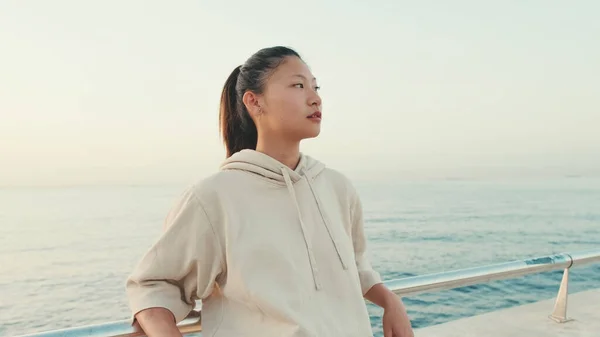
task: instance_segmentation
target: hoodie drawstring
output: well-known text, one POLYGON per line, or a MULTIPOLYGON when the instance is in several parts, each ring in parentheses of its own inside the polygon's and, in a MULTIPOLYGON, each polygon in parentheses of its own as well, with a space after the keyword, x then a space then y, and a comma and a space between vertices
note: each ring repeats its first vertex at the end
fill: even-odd
POLYGON ((317 290, 321 290, 321 286, 318 275, 318 269, 316 264, 316 260, 312 249, 312 245, 310 239, 307 235, 307 231, 301 215, 301 211, 298 203, 290 176, 285 167, 284 166, 281 170, 289 193, 291 197, 296 208, 305 244, 306 245, 315 286, 317 290))
POLYGON ((322 209, 320 200, 315 192, 311 183, 310 184, 310 179, 306 178, 307 182, 315 200, 322 219, 324 223, 331 240, 332 241, 339 259, 341 263, 344 270, 349 269, 340 251, 339 246, 337 239, 333 234, 331 230, 328 222, 322 209))
MULTIPOLYGON (((313 277, 314 282, 317 290, 321 289, 321 284, 319 280, 318 269, 311 242, 307 234, 306 226, 304 224, 301 212, 291 178, 286 168, 282 166, 281 171, 283 176, 289 193, 296 208, 297 213, 308 254, 313 277)), ((335 238, 325 217, 321 205, 321 203, 312 186, 308 177, 304 176, 314 197, 321 217, 331 240, 333 244, 339 259, 344 270, 346 270, 348 267, 342 256, 337 239, 335 238)))

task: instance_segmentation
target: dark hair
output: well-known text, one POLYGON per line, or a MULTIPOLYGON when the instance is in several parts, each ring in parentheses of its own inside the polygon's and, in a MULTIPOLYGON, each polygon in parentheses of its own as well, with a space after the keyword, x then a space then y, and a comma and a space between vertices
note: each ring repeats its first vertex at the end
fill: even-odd
POLYGON ((219 115, 220 131, 227 150, 226 158, 244 149, 256 149, 258 136, 256 126, 242 100, 244 93, 250 91, 259 94, 263 93, 266 81, 275 69, 289 56, 301 57, 296 51, 286 47, 277 46, 259 50, 248 59, 243 65, 236 67, 227 79, 222 90, 219 115))

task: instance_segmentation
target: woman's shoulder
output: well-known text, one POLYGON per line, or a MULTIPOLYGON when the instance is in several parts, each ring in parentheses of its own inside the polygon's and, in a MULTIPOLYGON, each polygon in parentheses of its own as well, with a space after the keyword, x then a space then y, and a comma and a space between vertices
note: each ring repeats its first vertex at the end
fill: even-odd
POLYGON ((341 170, 330 166, 316 158, 309 155, 302 155, 305 157, 304 164, 305 169, 310 176, 315 179, 328 182, 329 184, 333 184, 336 188, 347 189, 353 189, 353 185, 351 181, 345 173, 341 170))
POLYGON ((336 191, 341 194, 353 198, 357 197, 357 191, 354 184, 350 178, 344 173, 340 170, 328 167, 322 171, 323 178, 331 184, 332 184, 336 191))
POLYGON ((208 175, 197 178, 188 183, 185 189, 187 192, 192 194, 199 200, 213 199, 224 189, 225 189, 234 182, 236 172, 220 171, 208 175))

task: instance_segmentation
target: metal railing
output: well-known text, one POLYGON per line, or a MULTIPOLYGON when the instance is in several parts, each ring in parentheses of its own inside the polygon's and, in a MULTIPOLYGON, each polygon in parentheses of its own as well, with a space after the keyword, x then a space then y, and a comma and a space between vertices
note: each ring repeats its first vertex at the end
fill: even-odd
MULTIPOLYGON (((555 304, 554 310, 549 317, 559 323, 570 321, 566 315, 567 307, 568 283, 569 271, 572 267, 595 263, 600 263, 600 249, 590 251, 552 255, 510 262, 478 267, 385 281, 385 285, 397 295, 404 296, 456 288, 493 281, 519 277, 526 275, 558 270, 564 270, 563 276, 555 304)), ((123 337, 146 336, 141 332, 135 330, 128 320, 112 322, 25 335, 20 337, 123 337)), ((188 317, 177 325, 184 334, 201 332, 201 313, 193 310, 188 317)))

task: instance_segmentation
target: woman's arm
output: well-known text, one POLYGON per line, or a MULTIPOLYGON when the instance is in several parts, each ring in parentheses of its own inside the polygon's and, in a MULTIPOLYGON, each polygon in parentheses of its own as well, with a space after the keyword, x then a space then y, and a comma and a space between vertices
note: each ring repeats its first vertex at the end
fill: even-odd
POLYGON ((384 314, 382 319, 383 323, 383 327, 384 337, 414 337, 414 335, 409 317, 403 304, 400 298, 386 287, 384 284, 380 283, 375 285, 363 296, 368 300, 383 308, 384 308, 384 314))
POLYGON ((384 309, 388 307, 399 307, 403 309, 405 308, 400 298, 386 287, 382 282, 373 286, 364 296, 364 298, 384 309))
POLYGON ((203 206, 190 187, 183 195, 167 217, 165 224, 165 231, 137 265, 127 280, 126 287, 129 303, 133 316, 133 323, 137 322, 148 336, 181 336, 176 324, 184 319, 194 307, 196 300, 205 298, 212 293, 217 277, 224 270, 223 253, 219 238, 214 229, 203 206))
POLYGON ((352 236, 355 254, 356 264, 363 293, 363 297, 381 307, 384 308, 383 324, 384 332, 384 337, 413 337, 411 323, 401 299, 392 292, 382 283, 380 275, 373 269, 366 256, 366 239, 364 231, 364 225, 362 205, 360 200, 355 190, 353 190, 353 200, 351 208, 352 236))
POLYGON ((164 308, 157 307, 155 308, 151 308, 140 311, 135 317, 142 331, 144 331, 148 337, 183 337, 175 323, 175 319, 171 311, 164 308))

